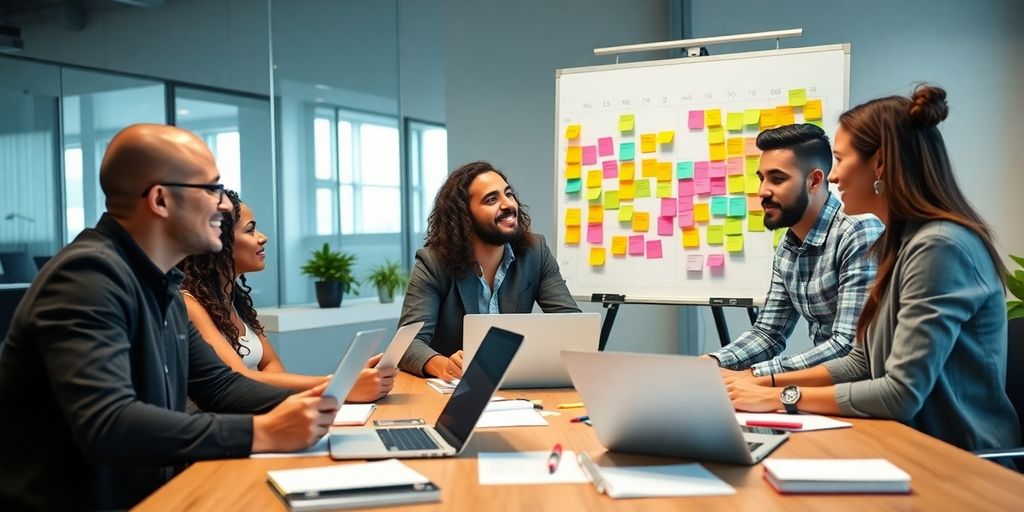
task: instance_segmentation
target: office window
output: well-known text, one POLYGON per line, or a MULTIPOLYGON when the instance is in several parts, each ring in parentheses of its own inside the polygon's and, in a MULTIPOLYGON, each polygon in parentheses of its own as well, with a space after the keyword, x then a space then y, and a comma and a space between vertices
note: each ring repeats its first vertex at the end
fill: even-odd
POLYGON ((408 124, 408 140, 411 182, 411 207, 414 236, 413 250, 421 245, 427 226, 427 220, 437 192, 448 176, 447 143, 447 129, 442 125, 413 121, 408 124))

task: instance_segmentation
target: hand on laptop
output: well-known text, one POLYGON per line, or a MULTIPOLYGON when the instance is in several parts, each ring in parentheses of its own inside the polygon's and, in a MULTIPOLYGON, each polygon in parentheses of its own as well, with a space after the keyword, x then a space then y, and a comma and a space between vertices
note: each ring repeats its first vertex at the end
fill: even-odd
POLYGON ((266 414, 258 415, 253 418, 253 452, 281 452, 299 450, 312 445, 326 434, 332 423, 338 409, 338 403, 334 398, 321 396, 326 387, 326 383, 290 396, 266 414))
POLYGON ((723 374, 723 379, 732 404, 737 411, 758 412, 771 412, 782 408, 777 388, 757 385, 752 379, 740 378, 723 374))
POLYGON ((463 363, 463 351, 460 350, 452 354, 451 358, 438 355, 431 357, 424 366, 424 373, 441 379, 447 382, 451 382, 452 380, 461 378, 463 373, 462 369, 463 363))
POLYGON ((394 368, 374 368, 382 357, 383 353, 372 357, 367 361, 366 366, 360 373, 353 387, 346 398, 346 402, 368 403, 381 399, 393 389, 395 378, 398 370, 394 368))

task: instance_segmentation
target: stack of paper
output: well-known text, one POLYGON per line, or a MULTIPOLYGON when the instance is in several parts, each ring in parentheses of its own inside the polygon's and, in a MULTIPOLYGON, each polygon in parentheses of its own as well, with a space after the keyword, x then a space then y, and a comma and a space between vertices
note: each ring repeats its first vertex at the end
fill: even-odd
POLYGON ((833 419, 825 416, 810 414, 760 413, 748 413, 738 412, 734 415, 741 426, 763 427, 794 431, 807 431, 844 428, 851 427, 852 423, 833 419))
POLYGON ((372 404, 344 404, 339 408, 332 425, 345 426, 357 426, 364 425, 372 413, 375 409, 376 405, 372 404))
POLYGON ((910 475, 884 459, 769 459, 764 462, 765 478, 779 493, 910 493, 910 475))
POLYGON ((515 485, 569 483, 585 483, 589 481, 579 467, 574 451, 563 451, 555 473, 550 473, 548 467, 550 452, 533 451, 529 452, 482 452, 478 454, 478 476, 480 485, 515 485))
POLYGON ((666 497, 687 496, 718 496, 735 494, 735 489, 699 464, 695 463, 684 464, 618 467, 598 466, 585 454, 580 454, 579 459, 580 466, 596 487, 598 492, 614 498, 666 497))
POLYGON ((504 400, 490 402, 486 407, 475 428, 514 427, 519 426, 547 426, 548 422, 535 407, 533 403, 527 400, 504 400))
POLYGON ((284 500, 292 510, 312 510, 365 507, 441 501, 439 488, 424 476, 397 460, 391 459, 385 461, 288 470, 268 471, 268 479, 272 487, 284 500))
POLYGON ((449 383, 439 378, 429 378, 425 380, 429 386, 436 391, 443 394, 451 394, 460 382, 458 378, 449 383))

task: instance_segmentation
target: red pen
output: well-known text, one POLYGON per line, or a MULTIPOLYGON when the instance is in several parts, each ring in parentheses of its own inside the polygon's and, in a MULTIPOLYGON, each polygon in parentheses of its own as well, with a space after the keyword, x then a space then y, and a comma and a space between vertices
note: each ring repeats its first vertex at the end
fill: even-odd
POLYGON ((548 468, 549 474, 553 474, 557 470, 560 460, 562 453, 562 448, 560 443, 556 443, 552 449, 551 453, 547 461, 548 468))
POLYGON ((802 422, 769 421, 767 420, 747 420, 745 424, 750 427, 762 427, 784 429, 793 429, 797 430, 802 429, 803 426, 802 422))

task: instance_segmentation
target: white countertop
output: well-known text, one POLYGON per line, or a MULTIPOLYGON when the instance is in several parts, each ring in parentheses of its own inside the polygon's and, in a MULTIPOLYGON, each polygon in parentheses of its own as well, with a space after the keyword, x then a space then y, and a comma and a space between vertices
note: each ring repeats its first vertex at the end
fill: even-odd
POLYGON ((395 319, 396 325, 401 312, 403 296, 396 296, 394 302, 387 304, 381 304, 378 298, 354 298, 346 296, 340 308, 321 308, 315 304, 274 308, 258 308, 259 319, 267 332, 287 332, 384 320, 395 319))

